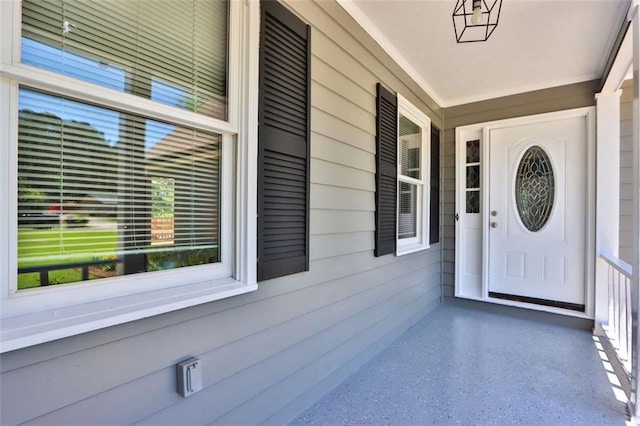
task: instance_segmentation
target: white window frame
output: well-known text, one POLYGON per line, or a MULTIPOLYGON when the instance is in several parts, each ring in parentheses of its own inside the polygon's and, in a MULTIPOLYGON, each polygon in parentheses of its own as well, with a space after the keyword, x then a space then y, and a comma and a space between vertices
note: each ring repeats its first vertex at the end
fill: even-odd
POLYGON ((255 167, 257 156, 259 0, 229 1, 228 120, 224 121, 204 116, 28 65, 20 63, 21 2, 14 0, 0 3, 0 199, 8 201, 0 204, 0 353, 176 310, 256 290, 256 251, 257 177, 255 167), (220 263, 153 272, 26 290, 17 291, 17 187, 18 89, 20 85, 108 108, 124 110, 151 118, 222 134, 220 263))
MULTIPOLYGON (((399 239, 397 224, 396 229, 396 255, 403 255, 427 249, 429 248, 429 232, 430 168, 430 147, 431 121, 429 117, 398 93, 397 97, 398 103, 398 124, 402 115, 421 128, 420 162, 421 168, 421 180, 402 175, 400 131, 398 126, 397 147, 398 151, 397 159, 398 181, 397 190, 399 195, 401 182, 409 183, 418 187, 418 194, 416 218, 416 237, 399 239)), ((398 202, 396 214, 399 219, 400 213, 400 203, 398 202)))

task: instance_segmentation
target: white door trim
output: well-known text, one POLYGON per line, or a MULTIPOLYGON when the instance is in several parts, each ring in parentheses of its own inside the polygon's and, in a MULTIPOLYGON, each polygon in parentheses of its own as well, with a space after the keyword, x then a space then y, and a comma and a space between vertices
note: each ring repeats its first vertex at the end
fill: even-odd
POLYGON ((456 214, 459 219, 455 223, 456 232, 455 297, 465 298, 550 312, 592 319, 594 315, 595 295, 594 291, 596 254, 595 247, 595 106, 481 123, 456 128, 456 214), (585 313, 558 308, 493 298, 489 298, 489 239, 488 228, 485 223, 489 218, 489 192, 487 187, 489 168, 489 132, 493 130, 579 117, 584 117, 586 122, 587 148, 587 199, 585 263, 585 313), (478 217, 472 217, 465 213, 466 197, 466 141, 479 139, 481 149, 480 160, 480 211, 478 217), (476 229, 474 221, 480 221, 476 231, 482 233, 481 241, 472 241, 470 236, 476 229), (480 271, 468 271, 469 262, 479 265, 480 271), (480 257, 473 259, 468 258, 476 255, 480 257))

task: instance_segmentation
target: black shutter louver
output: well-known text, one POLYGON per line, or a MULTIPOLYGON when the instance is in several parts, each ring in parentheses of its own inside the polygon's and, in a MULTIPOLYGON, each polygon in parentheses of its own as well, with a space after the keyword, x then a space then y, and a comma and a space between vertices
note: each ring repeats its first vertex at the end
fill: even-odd
POLYGON ((374 253, 376 257, 396 252, 396 226, 397 204, 397 131, 398 112, 396 95, 386 89, 378 82, 377 89, 376 144, 376 195, 375 200, 376 204, 375 223, 375 248, 374 253))
POLYGON ((431 157, 430 172, 430 208, 429 243, 431 244, 439 242, 440 228, 440 130, 433 126, 431 128, 430 157, 431 157))
POLYGON ((309 27, 277 1, 261 1, 260 73, 258 167, 258 280, 261 281, 302 271, 309 270, 309 164, 310 32, 309 27))

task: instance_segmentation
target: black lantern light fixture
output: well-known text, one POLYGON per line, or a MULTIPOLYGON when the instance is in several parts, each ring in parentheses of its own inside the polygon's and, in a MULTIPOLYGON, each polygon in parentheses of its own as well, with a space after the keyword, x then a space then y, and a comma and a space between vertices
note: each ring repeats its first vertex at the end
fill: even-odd
POLYGON ((486 41, 494 31, 497 26, 500 13, 502 0, 457 0, 455 8, 452 16, 457 43, 462 43, 486 41))

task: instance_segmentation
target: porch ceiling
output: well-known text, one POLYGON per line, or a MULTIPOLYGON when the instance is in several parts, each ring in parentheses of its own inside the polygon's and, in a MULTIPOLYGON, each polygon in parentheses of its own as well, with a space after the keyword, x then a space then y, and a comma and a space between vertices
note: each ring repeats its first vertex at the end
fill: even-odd
POLYGON ((449 106, 555 86, 600 78, 631 0, 503 0, 499 26, 487 42, 456 44, 451 16, 457 0, 339 0, 343 7, 369 31, 437 102, 443 106, 449 106))

